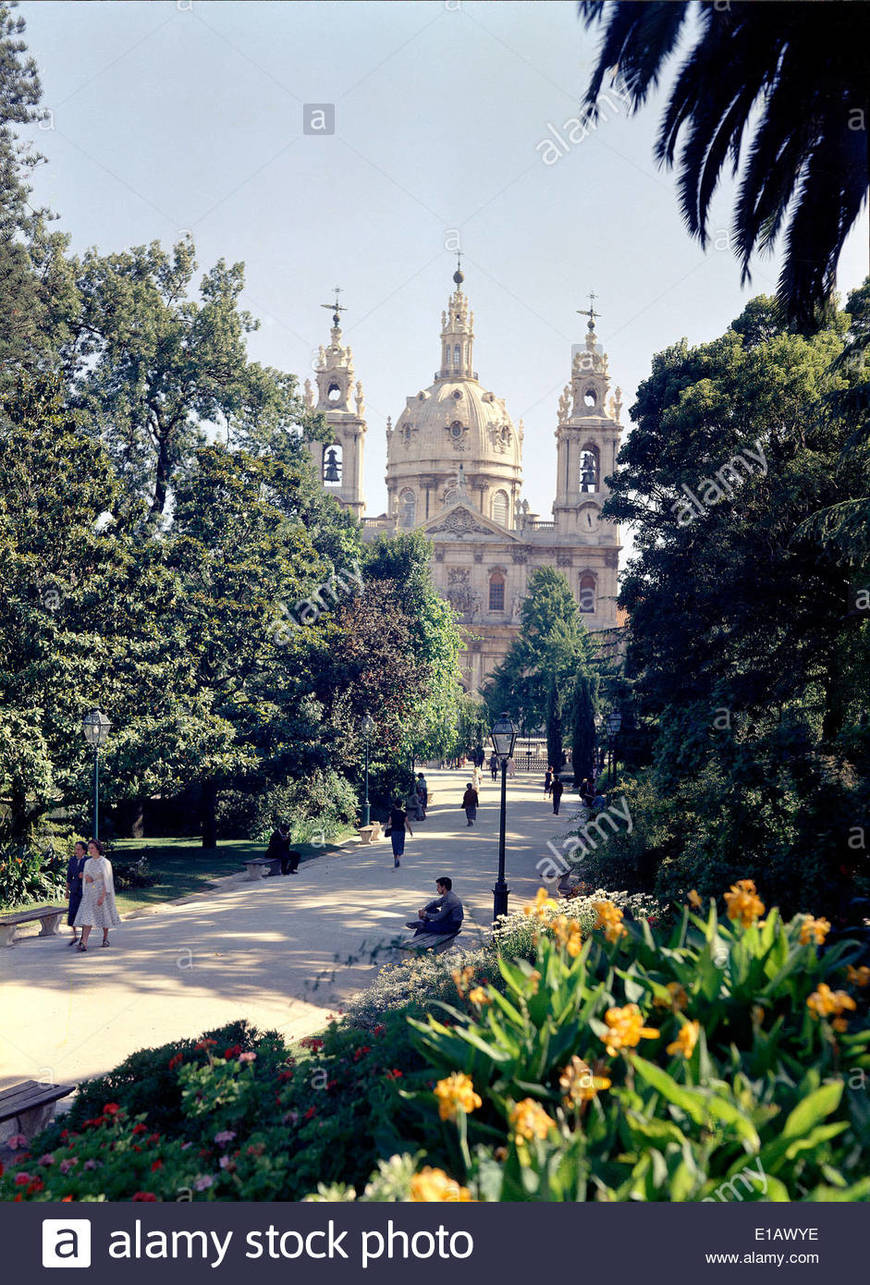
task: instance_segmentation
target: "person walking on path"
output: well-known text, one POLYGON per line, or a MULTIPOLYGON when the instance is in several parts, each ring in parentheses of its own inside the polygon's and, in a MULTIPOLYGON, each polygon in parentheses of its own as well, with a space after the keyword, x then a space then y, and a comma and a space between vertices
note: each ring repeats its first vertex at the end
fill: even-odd
POLYGON ((459 932, 464 916, 464 909, 461 901, 452 890, 452 878, 443 875, 436 880, 437 898, 420 909, 417 920, 407 922, 407 927, 415 929, 415 936, 425 933, 452 934, 459 932))
POLYGON ((85 952, 92 927, 100 927, 103 931, 102 947, 109 947, 109 929, 119 925, 121 921, 116 907, 112 866, 105 854, 102 842, 93 839, 88 842, 88 858, 84 865, 82 899, 74 921, 74 926, 81 928, 81 941, 78 946, 78 951, 85 952))
POLYGON ((552 781, 552 791, 553 811, 555 815, 559 814, 560 803, 564 788, 560 778, 557 774, 552 781))
POLYGON ((482 782, 482 774, 479 767, 475 766, 472 773, 472 786, 476 792, 479 792, 482 782))
POLYGON ((490 758, 489 763, 492 780, 496 781, 498 773, 499 763, 497 755, 493 753, 490 758))
POLYGON ((552 788, 553 780, 553 770, 552 766, 548 766, 545 774, 544 783, 544 788, 545 796, 549 796, 552 788))
POLYGON ((386 832, 390 836, 394 860, 394 868, 399 867, 401 857, 404 853, 406 831, 413 836, 413 831, 407 813, 402 806, 401 800, 396 798, 392 804, 387 825, 386 832))
POLYGON ((428 806, 428 784, 422 771, 417 774, 417 795, 420 800, 423 812, 423 819, 425 819, 425 813, 428 806))
POLYGON ((300 857, 299 853, 290 849, 289 825, 282 821, 271 835, 266 855, 267 859, 280 861, 280 874, 284 876, 297 873, 300 857))
POLYGON ((467 824, 469 827, 474 825, 479 804, 479 797, 471 782, 468 782, 464 793, 461 806, 465 811, 467 819, 467 824))
POLYGON ((68 863, 67 872, 67 889, 69 901, 67 920, 68 926, 72 927, 72 938, 67 944, 71 946, 77 944, 78 939, 75 924, 75 918, 82 900, 83 890, 83 870, 88 857, 86 844, 82 841, 77 841, 74 846, 74 852, 68 863))

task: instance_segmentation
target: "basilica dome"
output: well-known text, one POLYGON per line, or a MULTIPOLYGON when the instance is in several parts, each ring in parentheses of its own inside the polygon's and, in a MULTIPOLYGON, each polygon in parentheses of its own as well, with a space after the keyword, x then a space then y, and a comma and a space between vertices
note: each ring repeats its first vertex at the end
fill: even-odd
POLYGON ((387 486, 391 512, 403 528, 422 524, 456 499, 457 488, 464 486, 476 509, 509 530, 514 525, 522 478, 522 424, 515 427, 503 401, 481 385, 473 368, 473 317, 462 289, 463 275, 457 270, 447 310, 442 314, 441 365, 431 385, 406 399, 406 405, 394 426, 388 426, 387 486))

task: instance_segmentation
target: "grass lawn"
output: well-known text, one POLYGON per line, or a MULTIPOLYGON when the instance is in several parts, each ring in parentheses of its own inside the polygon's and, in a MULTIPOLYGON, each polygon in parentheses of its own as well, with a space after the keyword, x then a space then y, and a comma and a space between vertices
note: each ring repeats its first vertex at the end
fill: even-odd
MULTIPOLYGON (((113 841, 110 853, 126 860, 134 860, 143 854, 156 881, 152 886, 116 892, 117 907, 122 915, 133 910, 155 905, 206 889, 212 879, 238 873, 244 860, 264 855, 265 844, 243 840, 222 840, 217 849, 204 850, 198 841, 189 837, 182 838, 126 839, 113 841)), ((304 862, 330 851, 354 833, 349 831, 331 844, 321 847, 305 844, 295 845, 304 862)), ((43 899, 15 908, 15 912, 51 903, 43 899)))

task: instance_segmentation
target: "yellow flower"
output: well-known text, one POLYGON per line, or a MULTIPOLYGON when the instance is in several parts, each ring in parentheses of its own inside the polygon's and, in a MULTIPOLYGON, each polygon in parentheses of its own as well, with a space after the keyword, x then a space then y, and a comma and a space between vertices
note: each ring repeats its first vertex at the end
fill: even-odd
POLYGON ((800 931, 799 941, 802 946, 811 944, 822 945, 832 925, 826 918, 816 919, 809 916, 803 920, 800 931))
POLYGON ((763 1023, 765 1015, 765 1010, 763 1006, 759 1004, 757 1004, 752 1007, 751 1013, 753 1026, 757 1028, 761 1027, 763 1023))
POLYGON ((532 1098, 527 1098, 512 1106, 509 1117, 510 1123, 517 1138, 530 1140, 534 1138, 545 1139, 551 1128, 555 1127, 555 1123, 548 1115, 542 1106, 532 1098))
POLYGON ((691 906, 696 909, 701 909, 703 905, 702 899, 696 889, 692 889, 688 895, 688 901, 691 906))
POLYGON ((700 1023, 696 1021, 690 1021, 682 1025, 675 1041, 668 1045, 666 1051, 670 1055, 680 1055, 687 1059, 691 1057, 698 1039, 700 1030, 700 1023))
POLYGON ((764 912, 765 906, 756 893, 756 887, 754 881, 750 879, 744 879, 736 882, 724 896, 727 906, 727 913, 732 922, 739 923, 746 929, 755 923, 764 912))
POLYGON ((594 1098, 598 1093, 611 1087, 611 1080, 606 1077, 596 1077, 589 1065, 575 1054, 560 1076, 559 1083, 565 1095, 564 1103, 567 1108, 579 1106, 583 1103, 594 1098))
POLYGON ((468 1114, 482 1105, 482 1099, 474 1090, 473 1082, 466 1073, 455 1072, 436 1083, 434 1094, 439 1103, 439 1115, 441 1120, 455 1119, 458 1109, 468 1114))
MULTIPOLYGON (((839 1018, 844 1011, 854 1011, 856 1007, 855 1000, 844 991, 840 990, 835 992, 825 983, 820 983, 816 991, 808 997, 806 1003, 814 1017, 818 1018, 831 1016, 839 1018)), ((834 1025, 837 1030, 845 1029, 844 1025, 834 1025)))
POLYGON ((565 949, 572 958, 576 958, 582 949, 582 931, 579 922, 573 919, 569 919, 563 914, 552 919, 548 926, 553 933, 559 945, 565 949))
POLYGON ((653 1001, 654 1007, 671 1008, 674 1012, 686 1009, 689 1002, 687 993, 679 982, 672 982, 667 984, 668 997, 656 996, 653 1001))
POLYGON ((847 977, 849 982, 862 988, 870 985, 870 967, 865 965, 856 968, 850 964, 847 968, 847 977))
POLYGON ((609 900, 602 900, 591 903, 598 914, 594 927, 604 929, 606 939, 610 942, 617 942, 622 936, 627 934, 627 930, 622 923, 623 911, 609 900))
POLYGON ((532 989, 532 993, 536 994, 538 990, 541 977, 539 970, 532 969, 528 977, 529 983, 532 989))
POLYGON ((452 971, 452 978, 459 994, 464 997, 466 993, 469 989, 473 980, 474 970, 472 966, 467 966, 461 969, 457 968, 452 971))
POLYGON ((473 1202, 469 1189, 461 1186, 441 1169, 426 1166, 420 1173, 413 1176, 410 1185, 410 1201, 415 1202, 473 1202))
POLYGON ((616 1007, 608 1009, 605 1014, 605 1022, 610 1029, 604 1039, 607 1051, 610 1056, 615 1056, 619 1050, 637 1046, 641 1038, 657 1038, 659 1033, 656 1029, 643 1027, 643 1017, 637 1004, 632 1003, 620 1008, 616 1007))
POLYGON ((488 994, 482 987, 478 986, 473 989, 469 992, 468 998, 471 1003, 477 1007, 482 1007, 492 1002, 488 994))
POLYGON ((557 908, 557 903, 549 897, 545 888, 539 888, 533 905, 524 907, 524 914, 540 921, 547 919, 550 911, 557 908))

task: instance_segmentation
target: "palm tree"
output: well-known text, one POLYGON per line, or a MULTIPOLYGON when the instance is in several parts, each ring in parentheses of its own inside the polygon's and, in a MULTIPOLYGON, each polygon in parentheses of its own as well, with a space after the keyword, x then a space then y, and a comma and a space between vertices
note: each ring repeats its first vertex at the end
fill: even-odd
POLYGON ((705 246, 709 205, 727 161, 741 178, 732 228, 744 282, 750 280, 749 263, 753 252, 770 250, 785 226, 785 255, 777 292, 788 321, 811 328, 832 292, 840 250, 867 196, 870 79, 866 71, 870 14, 866 5, 846 3, 614 3, 586 0, 578 8, 587 28, 604 25, 603 41, 584 104, 593 119, 605 74, 616 74, 634 113, 658 84, 664 65, 684 38, 689 49, 667 102, 654 153, 660 164, 672 166, 680 143, 678 185, 681 208, 690 232, 705 246), (744 134, 752 137, 740 166, 744 134))

